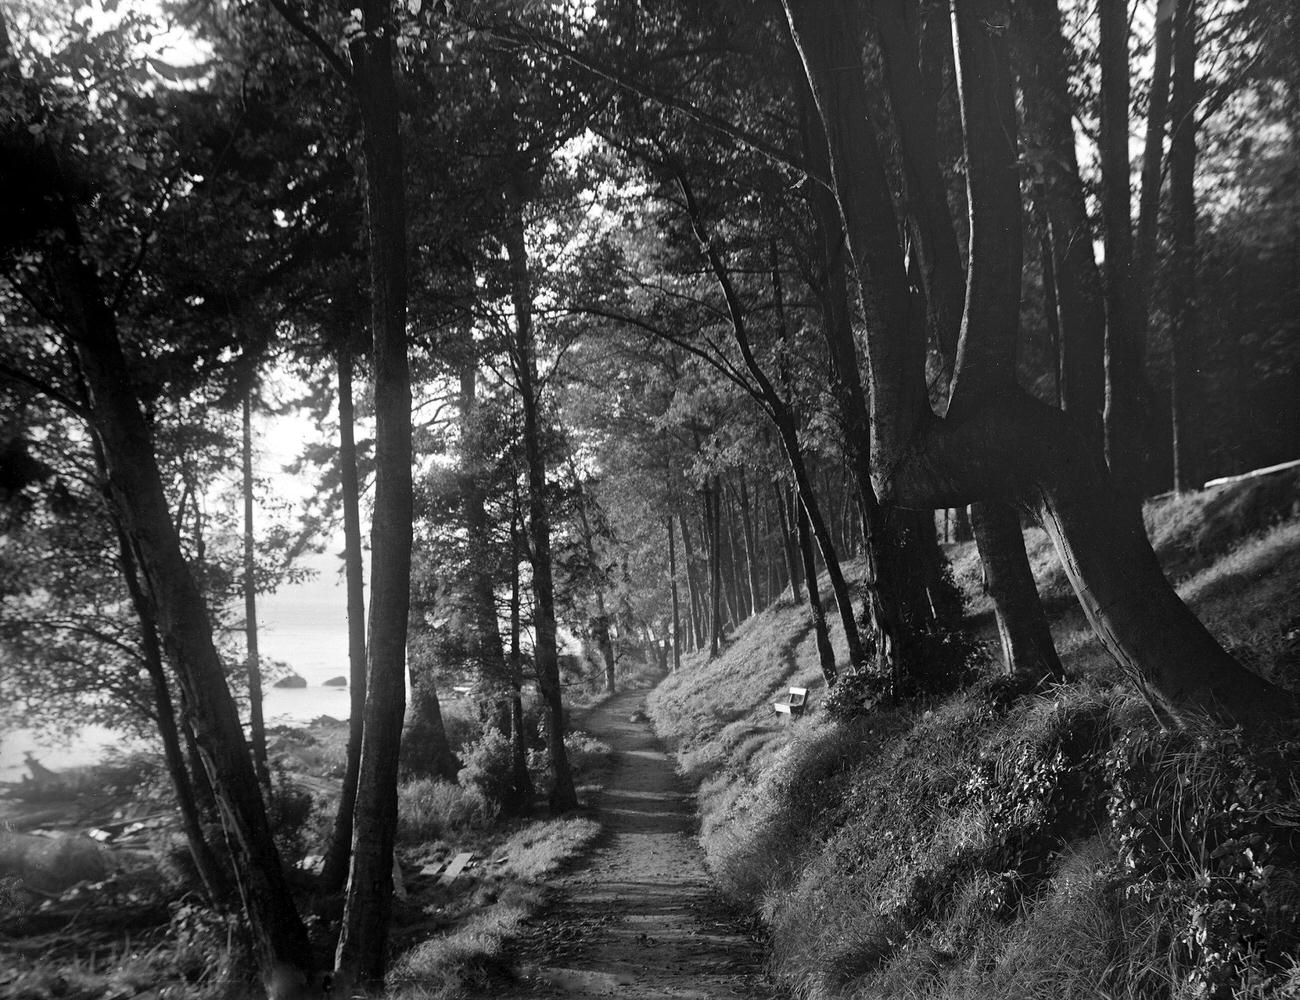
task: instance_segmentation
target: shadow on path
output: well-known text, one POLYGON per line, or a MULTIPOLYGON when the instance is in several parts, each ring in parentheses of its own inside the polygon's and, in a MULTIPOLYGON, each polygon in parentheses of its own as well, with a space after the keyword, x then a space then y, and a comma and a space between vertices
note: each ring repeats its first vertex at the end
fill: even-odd
POLYGON ((629 692, 615 696, 586 714, 581 727, 614 747, 614 762, 595 812, 609 834, 586 865, 556 880, 557 902, 530 920, 515 949, 521 978, 513 989, 493 994, 496 1000, 524 997, 582 998, 615 996, 629 1000, 676 998, 774 1000, 782 995, 764 973, 762 948, 749 938, 714 893, 695 839, 694 799, 646 721, 639 723, 645 692, 629 692))

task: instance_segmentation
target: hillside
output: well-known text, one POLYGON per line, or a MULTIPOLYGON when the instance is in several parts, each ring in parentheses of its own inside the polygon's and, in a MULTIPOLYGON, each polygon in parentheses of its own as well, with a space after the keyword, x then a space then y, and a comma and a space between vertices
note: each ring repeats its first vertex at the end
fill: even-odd
MULTIPOLYGON (((654 690, 647 704, 658 730, 677 745, 681 770, 700 786, 700 837, 711 867, 727 893, 766 925, 775 975, 796 995, 810 997, 898 997, 1295 996, 1299 988, 1297 901, 1300 747, 1293 733, 1162 734, 1141 701, 1121 686, 1070 600, 1041 532, 1026 537, 1070 681, 1042 695, 1020 697, 988 672, 960 692, 852 719, 835 719, 825 709, 809 613, 786 600, 751 618, 715 661, 696 656, 654 690), (812 711, 791 725, 773 712, 771 702, 791 684, 811 687, 812 711)), ((1296 476, 1290 473, 1157 503, 1147 510, 1148 525, 1167 572, 1210 628, 1248 663, 1293 687, 1300 678, 1300 524, 1296 476)), ((991 613, 978 589, 978 560, 966 545, 949 553, 968 600, 971 628, 987 630, 991 613)))

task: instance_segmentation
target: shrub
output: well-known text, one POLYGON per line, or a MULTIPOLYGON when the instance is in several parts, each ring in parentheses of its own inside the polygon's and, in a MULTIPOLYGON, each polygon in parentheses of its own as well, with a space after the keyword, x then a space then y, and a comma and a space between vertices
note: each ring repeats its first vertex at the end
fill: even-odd
POLYGON ((493 820, 495 811, 480 792, 442 780, 422 778, 406 781, 399 786, 397 839, 400 843, 416 844, 483 827, 493 820))
POLYGON ((462 754, 463 768, 457 777, 461 787, 474 791, 496 807, 511 800, 514 784, 513 744, 510 738, 494 729, 488 729, 474 742, 465 747, 462 754))

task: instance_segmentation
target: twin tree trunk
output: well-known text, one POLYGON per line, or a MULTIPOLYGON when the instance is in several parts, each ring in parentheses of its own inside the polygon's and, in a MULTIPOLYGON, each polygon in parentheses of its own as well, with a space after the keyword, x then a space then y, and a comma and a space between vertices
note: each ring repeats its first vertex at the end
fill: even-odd
POLYGON ((1279 708, 1270 687, 1228 657, 1177 596, 1163 576, 1144 533, 1133 528, 1091 442, 1060 412, 1029 399, 1013 385, 1018 319, 1020 203, 1015 143, 1016 125, 1003 13, 975 0, 954 8, 954 34, 967 157, 971 223, 971 246, 966 301, 950 408, 942 421, 929 412, 925 391, 923 345, 907 315, 908 283, 890 190, 869 113, 863 76, 841 70, 859 64, 857 39, 841 37, 850 20, 845 0, 829 4, 783 0, 828 139, 833 184, 840 204, 867 320, 874 482, 880 499, 929 509, 986 500, 1008 503, 1029 514, 1047 529, 1093 629, 1136 686, 1167 716, 1178 719, 1207 710, 1231 717, 1279 708))

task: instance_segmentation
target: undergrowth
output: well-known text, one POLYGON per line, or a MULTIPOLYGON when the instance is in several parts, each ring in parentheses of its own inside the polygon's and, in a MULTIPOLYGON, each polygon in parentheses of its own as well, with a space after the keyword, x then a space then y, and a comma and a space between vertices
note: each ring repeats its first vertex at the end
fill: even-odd
MULTIPOLYGON (((701 844, 722 889, 766 922, 776 976, 800 998, 1153 998, 1279 998, 1300 996, 1300 739, 1291 731, 1162 732, 1138 697, 1119 685, 1078 615, 1068 616, 1055 634, 1071 680, 1045 693, 1021 696, 1004 681, 987 677, 942 698, 934 693, 865 714, 828 712, 801 611, 787 605, 755 617, 720 658, 694 660, 657 690, 649 703, 656 725, 679 744, 682 770, 700 784, 701 844), (813 682, 814 710, 791 726, 775 719, 769 702, 793 678, 813 682)), ((1216 634, 1261 672, 1294 679, 1300 664, 1300 626, 1294 596, 1300 589, 1300 530, 1281 491, 1249 483, 1240 490, 1166 500, 1148 513, 1155 543, 1182 579, 1180 590, 1216 634), (1231 523, 1196 524, 1208 511, 1228 512, 1231 523)), ((1044 536, 1029 532, 1030 556, 1048 589, 1062 581, 1044 536)), ((971 583, 970 566, 957 565, 957 579, 971 583)))

